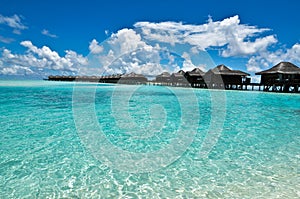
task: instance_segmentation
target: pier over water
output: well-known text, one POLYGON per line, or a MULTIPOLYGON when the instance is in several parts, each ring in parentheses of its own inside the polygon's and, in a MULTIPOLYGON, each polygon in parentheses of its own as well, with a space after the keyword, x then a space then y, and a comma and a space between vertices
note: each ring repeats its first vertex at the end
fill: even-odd
POLYGON ((186 87, 215 89, 238 90, 253 90, 271 92, 300 93, 300 68, 289 62, 281 62, 270 69, 256 73, 256 75, 261 75, 261 83, 255 83, 251 82, 250 74, 237 70, 232 70, 224 65, 220 65, 204 73, 200 68, 196 68, 191 71, 184 72, 183 70, 171 74, 167 72, 163 72, 162 74, 156 76, 155 80, 149 80, 143 75, 132 72, 128 74, 119 74, 100 76, 50 76, 45 80, 54 81, 75 81, 84 82, 128 84, 140 85, 138 84, 162 86, 186 87))

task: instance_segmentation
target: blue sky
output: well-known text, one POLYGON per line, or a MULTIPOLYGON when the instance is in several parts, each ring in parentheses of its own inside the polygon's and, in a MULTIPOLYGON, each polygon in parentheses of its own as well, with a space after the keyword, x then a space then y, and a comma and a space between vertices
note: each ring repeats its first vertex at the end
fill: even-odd
POLYGON ((164 70, 172 71, 182 67, 188 70, 194 66, 201 67, 205 70, 213 64, 219 64, 223 63, 235 69, 247 71, 251 73, 270 67, 280 61, 290 61, 300 66, 300 30, 298 26, 300 19, 299 11, 300 5, 297 1, 240 1, 236 0, 222 1, 197 1, 190 0, 180 1, 162 0, 142 1, 138 0, 118 1, 95 1, 89 0, 78 2, 57 0, 47 1, 32 1, 0 0, 0 75, 46 76, 50 74, 100 74, 104 71, 113 73, 134 70, 143 73, 158 73, 164 70), (161 62, 161 57, 154 57, 157 53, 161 55, 166 48, 178 54, 186 60, 185 64, 178 64, 170 52, 169 63, 172 67, 164 66, 158 66, 161 62), (199 57, 206 59, 208 55, 202 54, 203 49, 212 57, 212 62, 199 63, 199 57), (115 59, 122 54, 121 59, 108 66, 104 64, 103 60, 109 61, 109 55, 115 59), (145 54, 151 55, 155 61, 150 64, 145 54), (128 51, 136 51, 136 47, 144 49, 133 55, 128 51), (109 54, 111 48, 115 49, 117 46, 127 51, 114 50, 109 54), (136 62, 128 59, 134 57, 136 62), (96 49, 92 54, 92 48, 96 49), (101 63, 95 63, 101 59, 101 63))

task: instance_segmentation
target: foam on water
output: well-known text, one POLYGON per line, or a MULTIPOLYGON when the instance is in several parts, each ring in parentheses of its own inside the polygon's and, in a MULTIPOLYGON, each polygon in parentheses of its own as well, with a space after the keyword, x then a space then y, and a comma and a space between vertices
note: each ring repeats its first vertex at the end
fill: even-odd
MULTIPOLYGON (((191 108, 199 109, 200 122, 192 143, 176 161, 155 171, 146 173, 128 173, 112 168, 95 158, 82 141, 77 131, 72 108, 74 83, 32 81, 28 82, 24 81, 20 82, 0 81, 0 155, 0 198, 97 198, 101 197, 106 198, 292 198, 300 198, 299 176, 300 145, 300 96, 291 94, 274 94, 259 92, 250 92, 226 91, 226 116, 221 135, 206 158, 198 155, 211 123, 211 92, 221 92, 223 91, 194 90, 199 104, 191 104, 191 108)), ((130 139, 135 128, 131 126, 126 126, 126 122, 118 124, 114 115, 111 105, 115 86, 102 84, 96 87, 95 102, 95 111, 99 124, 110 142, 121 149, 137 153, 151 152, 163 148, 177 136, 176 130, 181 124, 182 113, 176 95, 166 88, 151 86, 139 87, 128 103, 128 112, 140 129, 152 129, 155 133, 145 130, 146 137, 139 140, 130 139), (151 107, 158 110, 159 115, 151 115, 151 107), (131 134, 122 130, 118 125, 123 125, 131 134), (159 119, 152 121, 152 127, 149 122, 152 116, 159 119)), ((92 84, 75 84, 86 91, 92 84)), ((188 93, 187 89, 178 89, 180 94, 188 93)), ((129 86, 117 86, 125 91, 129 86)), ((186 94, 185 99, 188 103, 190 97, 186 94)))

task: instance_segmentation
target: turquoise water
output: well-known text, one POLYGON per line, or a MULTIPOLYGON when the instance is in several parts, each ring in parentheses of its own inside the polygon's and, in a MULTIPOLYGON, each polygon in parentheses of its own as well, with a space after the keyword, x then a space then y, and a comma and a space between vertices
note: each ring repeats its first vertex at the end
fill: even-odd
POLYGON ((133 86, 101 84, 84 84, 38 81, 0 81, 0 155, 0 198, 175 198, 300 198, 299 176, 300 142, 300 95, 253 92, 196 90, 180 88, 172 88, 152 86, 133 86))

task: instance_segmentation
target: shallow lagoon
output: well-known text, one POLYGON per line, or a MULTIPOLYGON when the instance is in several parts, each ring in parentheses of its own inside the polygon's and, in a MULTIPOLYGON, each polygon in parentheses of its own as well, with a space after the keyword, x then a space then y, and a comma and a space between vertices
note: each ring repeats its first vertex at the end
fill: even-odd
POLYGON ((152 86, 136 86, 53 82, 39 81, 0 81, 0 88, 0 155, 0 198, 63 198, 97 198, 101 196, 105 198, 262 198, 299 198, 300 122, 300 95, 241 91, 220 91, 152 86), (143 165, 125 166, 121 168, 113 164, 115 160, 124 159, 123 163, 127 162, 119 153, 114 157, 114 150, 110 150, 109 157, 102 159, 106 154, 97 150, 105 143, 95 138, 90 147, 92 133, 100 131, 103 133, 109 144, 123 151, 128 151, 132 154, 153 154, 158 151, 168 148, 158 156, 159 161, 144 161, 143 165), (89 126, 89 115, 94 115, 99 126, 89 126), (180 144, 173 143, 179 137, 185 139, 192 138, 180 144), (177 153, 170 152, 170 144, 177 153), (131 92, 130 98, 122 98, 131 92), (86 132, 80 131, 85 126, 86 132), (77 91, 81 95, 74 95, 77 91), (220 133, 214 134, 219 129, 220 133), (163 164, 157 166, 158 162, 163 164), (150 172, 145 172, 149 168, 150 172), (131 171, 135 168, 136 172, 131 171))

